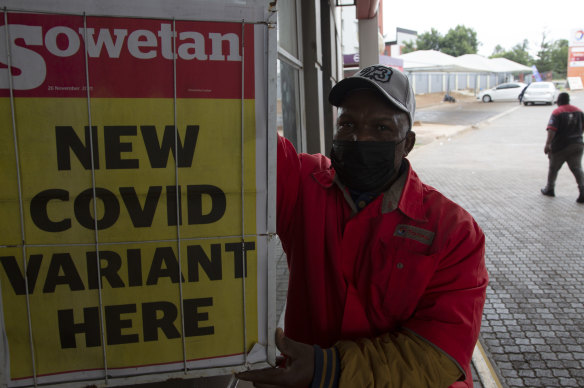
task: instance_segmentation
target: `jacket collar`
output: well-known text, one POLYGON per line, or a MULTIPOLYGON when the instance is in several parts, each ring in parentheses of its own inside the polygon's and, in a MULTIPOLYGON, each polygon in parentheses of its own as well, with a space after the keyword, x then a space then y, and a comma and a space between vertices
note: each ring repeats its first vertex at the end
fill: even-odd
MULTIPOLYGON (((408 217, 417 221, 424 222, 427 220, 423 206, 424 187, 421 181, 417 175, 413 170, 409 161, 405 159, 408 166, 407 172, 404 172, 396 182, 396 183, 403 178, 403 186, 399 187, 395 184, 390 187, 388 191, 395 190, 399 190, 399 195, 394 193, 392 196, 397 196, 399 200, 397 207, 408 217)), ((383 194, 385 196, 387 192, 383 194)))
MULTIPOLYGON (((381 194, 382 197, 380 210, 381 214, 389 213, 399 208, 402 213, 412 219, 419 221, 427 221, 423 209, 423 187, 422 183, 417 175, 413 170, 409 161, 404 158, 407 168, 389 188, 381 194)), ((313 171, 312 176, 316 182, 324 188, 328 189, 335 185, 340 189, 343 194, 353 213, 357 214, 357 208, 350 195, 347 189, 338 179, 333 168, 329 167, 330 168, 313 171)))

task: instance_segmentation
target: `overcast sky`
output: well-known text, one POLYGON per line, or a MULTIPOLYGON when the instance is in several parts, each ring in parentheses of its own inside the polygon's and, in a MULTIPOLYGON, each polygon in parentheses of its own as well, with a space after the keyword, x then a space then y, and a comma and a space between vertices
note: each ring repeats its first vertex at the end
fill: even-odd
POLYGON ((387 41, 396 39, 396 27, 417 31, 419 35, 435 27, 443 36, 452 28, 461 25, 475 30, 479 42, 478 53, 489 57, 498 43, 507 51, 517 44, 521 43, 528 38, 530 54, 535 55, 540 45, 544 31, 548 41, 563 39, 570 40, 570 30, 584 28, 584 0, 559 0, 547 2, 516 0, 489 0, 485 1, 453 0, 383 0, 384 35, 387 41))

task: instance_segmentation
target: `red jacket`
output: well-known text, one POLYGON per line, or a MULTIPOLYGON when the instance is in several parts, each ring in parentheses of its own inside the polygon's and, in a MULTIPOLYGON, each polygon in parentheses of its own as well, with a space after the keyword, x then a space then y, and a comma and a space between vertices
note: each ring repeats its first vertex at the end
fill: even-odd
POLYGON ((286 139, 278 137, 277 231, 287 256, 290 272, 285 324, 286 336, 301 342, 329 347, 339 340, 375 336, 402 328, 409 329, 433 344, 453 358, 466 373, 466 382, 472 387, 469 365, 475 344, 478 338, 488 278, 484 260, 484 234, 467 212, 431 187, 422 183, 410 166, 393 186, 359 212, 351 207, 352 202, 334 181, 335 174, 328 158, 322 155, 298 154, 286 139))

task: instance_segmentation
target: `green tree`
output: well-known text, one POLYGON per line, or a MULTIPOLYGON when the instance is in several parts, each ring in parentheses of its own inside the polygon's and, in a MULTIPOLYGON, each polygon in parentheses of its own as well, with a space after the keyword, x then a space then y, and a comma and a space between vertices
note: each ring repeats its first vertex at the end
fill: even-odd
POLYGON ((414 41, 408 41, 406 42, 405 42, 403 47, 402 48, 402 54, 409 53, 417 50, 416 45, 414 41))
POLYGON ((552 44, 547 41, 545 31, 542 35, 542 39, 540 45, 540 47, 537 53, 537 58, 534 62, 537 68, 540 73, 546 72, 552 70, 553 66, 552 55, 552 44))
POLYGON ((496 46, 490 58, 503 57, 528 66, 535 65, 540 73, 551 71, 553 72, 553 77, 557 79, 566 77, 568 57, 568 41, 563 39, 552 42, 548 42, 544 33, 540 44, 540 48, 537 53, 537 58, 531 57, 528 50, 529 46, 528 41, 524 39, 523 43, 515 45, 511 50, 507 51, 503 49, 500 45, 496 46))
POLYGON ((477 34, 472 28, 468 28, 462 25, 458 25, 454 29, 450 29, 447 34, 443 38, 440 51, 456 57, 466 54, 476 54, 478 46, 477 34))
POLYGON ((516 44, 512 49, 508 51, 502 50, 503 51, 497 49, 501 46, 496 46, 495 51, 490 58, 502 57, 527 66, 531 66, 533 63, 533 59, 530 55, 528 50, 529 46, 528 40, 526 38, 522 43, 516 44))
POLYGON ((438 31, 433 28, 432 27, 430 32, 425 32, 419 35, 416 42, 416 46, 417 50, 433 50, 440 51, 442 45, 443 37, 438 31))
POLYGON ((500 57, 502 57, 502 54, 506 53, 505 52, 504 48, 500 45, 498 44, 494 49, 493 53, 491 56, 491 58, 500 57))
POLYGON ((564 39, 554 41, 551 47, 552 69, 555 79, 561 79, 565 78, 567 74, 568 58, 568 40, 564 39))
POLYGON ((465 54, 472 54, 477 53, 478 44, 477 35, 475 31, 462 25, 458 25, 455 29, 450 29, 446 35, 442 36, 437 30, 433 28, 428 32, 418 35, 415 45, 411 43, 406 43, 402 51, 404 53, 420 50, 436 50, 450 55, 457 56, 465 54))

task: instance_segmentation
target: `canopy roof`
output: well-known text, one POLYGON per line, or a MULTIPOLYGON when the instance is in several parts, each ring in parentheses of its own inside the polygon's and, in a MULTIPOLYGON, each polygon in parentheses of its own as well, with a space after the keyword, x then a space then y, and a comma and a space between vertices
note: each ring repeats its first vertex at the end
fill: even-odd
POLYGON ((419 72, 420 71, 431 71, 454 72, 460 72, 477 71, 473 68, 468 68, 456 62, 456 58, 447 54, 433 50, 420 50, 398 56, 398 57, 404 61, 403 67, 405 71, 419 72))
POLYGON ((455 58, 457 62, 466 66, 471 67, 483 72, 497 72, 499 71, 496 67, 491 61, 491 60, 487 58, 477 54, 466 54, 455 58))
POLYGON ((506 58, 493 58, 489 60, 491 61, 502 68, 506 72, 529 71, 533 70, 529 67, 516 62, 510 60, 506 58))
POLYGON ((504 58, 500 58, 490 59, 477 54, 468 54, 456 57, 434 50, 420 50, 401 55, 397 57, 403 60, 403 67, 405 71, 414 72, 428 71, 451 72, 496 72, 504 72, 531 71, 531 68, 509 60, 504 58))

